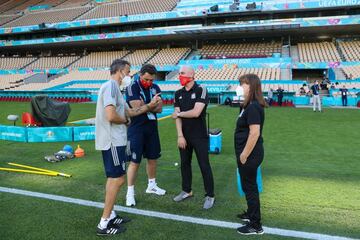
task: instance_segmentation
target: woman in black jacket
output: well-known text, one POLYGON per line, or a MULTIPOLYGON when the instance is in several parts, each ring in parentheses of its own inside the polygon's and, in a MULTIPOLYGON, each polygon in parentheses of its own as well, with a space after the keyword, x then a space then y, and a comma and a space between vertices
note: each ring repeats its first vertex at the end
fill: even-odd
POLYGON ((264 108, 266 104, 262 94, 261 86, 261 82, 258 76, 254 74, 248 74, 240 77, 239 81, 244 93, 245 100, 240 114, 237 121, 234 138, 236 158, 241 179, 242 188, 245 194, 248 208, 246 212, 237 215, 247 224, 237 229, 238 233, 246 235, 255 234, 264 234, 261 223, 260 204, 258 186, 256 181, 257 177, 257 169, 263 161, 264 154, 262 132, 264 121, 264 108))

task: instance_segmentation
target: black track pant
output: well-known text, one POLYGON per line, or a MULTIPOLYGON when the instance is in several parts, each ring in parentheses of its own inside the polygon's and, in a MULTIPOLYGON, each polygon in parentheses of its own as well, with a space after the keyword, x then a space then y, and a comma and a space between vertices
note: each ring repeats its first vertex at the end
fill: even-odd
POLYGON ((239 160, 239 156, 237 153, 237 159, 241 181, 242 187, 245 194, 248 208, 247 213, 250 219, 250 223, 256 225, 261 225, 261 221, 260 202, 257 181, 256 183, 257 175, 257 169, 263 161, 264 154, 262 146, 260 147, 256 154, 251 154, 247 160, 246 164, 241 164, 239 160))
POLYGON ((209 160, 209 156, 208 152, 209 146, 209 138, 196 138, 198 139, 185 138, 187 143, 186 149, 179 149, 180 153, 181 161, 182 188, 182 190, 188 193, 192 191, 191 184, 192 186, 192 172, 191 163, 193 151, 194 149, 196 155, 201 172, 203 179, 204 187, 206 192, 206 196, 214 197, 214 184, 212 171, 209 160))

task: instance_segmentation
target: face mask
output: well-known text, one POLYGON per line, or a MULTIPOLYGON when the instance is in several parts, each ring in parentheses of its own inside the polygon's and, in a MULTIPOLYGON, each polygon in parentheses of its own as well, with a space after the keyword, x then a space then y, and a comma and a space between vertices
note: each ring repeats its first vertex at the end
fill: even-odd
POLYGON ((180 75, 179 77, 180 83, 183 87, 184 86, 188 83, 192 81, 192 78, 190 77, 188 77, 180 75))
POLYGON ((238 85, 235 91, 236 91, 236 95, 239 96, 239 97, 244 95, 244 90, 242 86, 238 85))
POLYGON ((146 81, 142 79, 140 79, 140 82, 143 88, 145 89, 149 89, 153 84, 153 82, 151 81, 146 81))
POLYGON ((131 84, 131 80, 132 81, 130 76, 125 76, 122 80, 120 87, 123 89, 124 89, 131 84))

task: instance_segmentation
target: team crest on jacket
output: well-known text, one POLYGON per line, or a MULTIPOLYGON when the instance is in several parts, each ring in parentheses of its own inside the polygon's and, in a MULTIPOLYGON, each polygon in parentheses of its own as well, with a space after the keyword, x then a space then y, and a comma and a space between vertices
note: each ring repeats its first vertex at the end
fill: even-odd
POLYGON ((156 89, 152 88, 151 91, 152 94, 155 95, 157 94, 156 89))

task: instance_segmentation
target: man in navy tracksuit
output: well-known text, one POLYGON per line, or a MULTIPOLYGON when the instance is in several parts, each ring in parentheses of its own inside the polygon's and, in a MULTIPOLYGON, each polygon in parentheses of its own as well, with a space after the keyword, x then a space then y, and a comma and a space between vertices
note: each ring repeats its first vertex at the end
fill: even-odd
MULTIPOLYGON (((131 123, 128 128, 128 138, 130 146, 131 154, 130 162, 127 173, 128 177, 128 189, 126 197, 126 206, 135 206, 136 204, 134 196, 135 194, 134 186, 138 169, 142 158, 143 157, 148 159, 147 164, 148 186, 145 192, 160 195, 165 195, 166 191, 158 187, 156 181, 156 172, 157 160, 161 155, 160 141, 158 131, 157 118, 156 113, 162 112, 162 106, 161 104, 153 111, 131 118, 131 123)), ((127 87, 126 94, 127 102, 131 108, 136 108, 141 106, 150 102, 153 97, 161 92, 159 86, 153 83, 157 73, 155 66, 146 63, 140 70, 139 74, 134 77, 134 81, 131 85, 127 87)))

